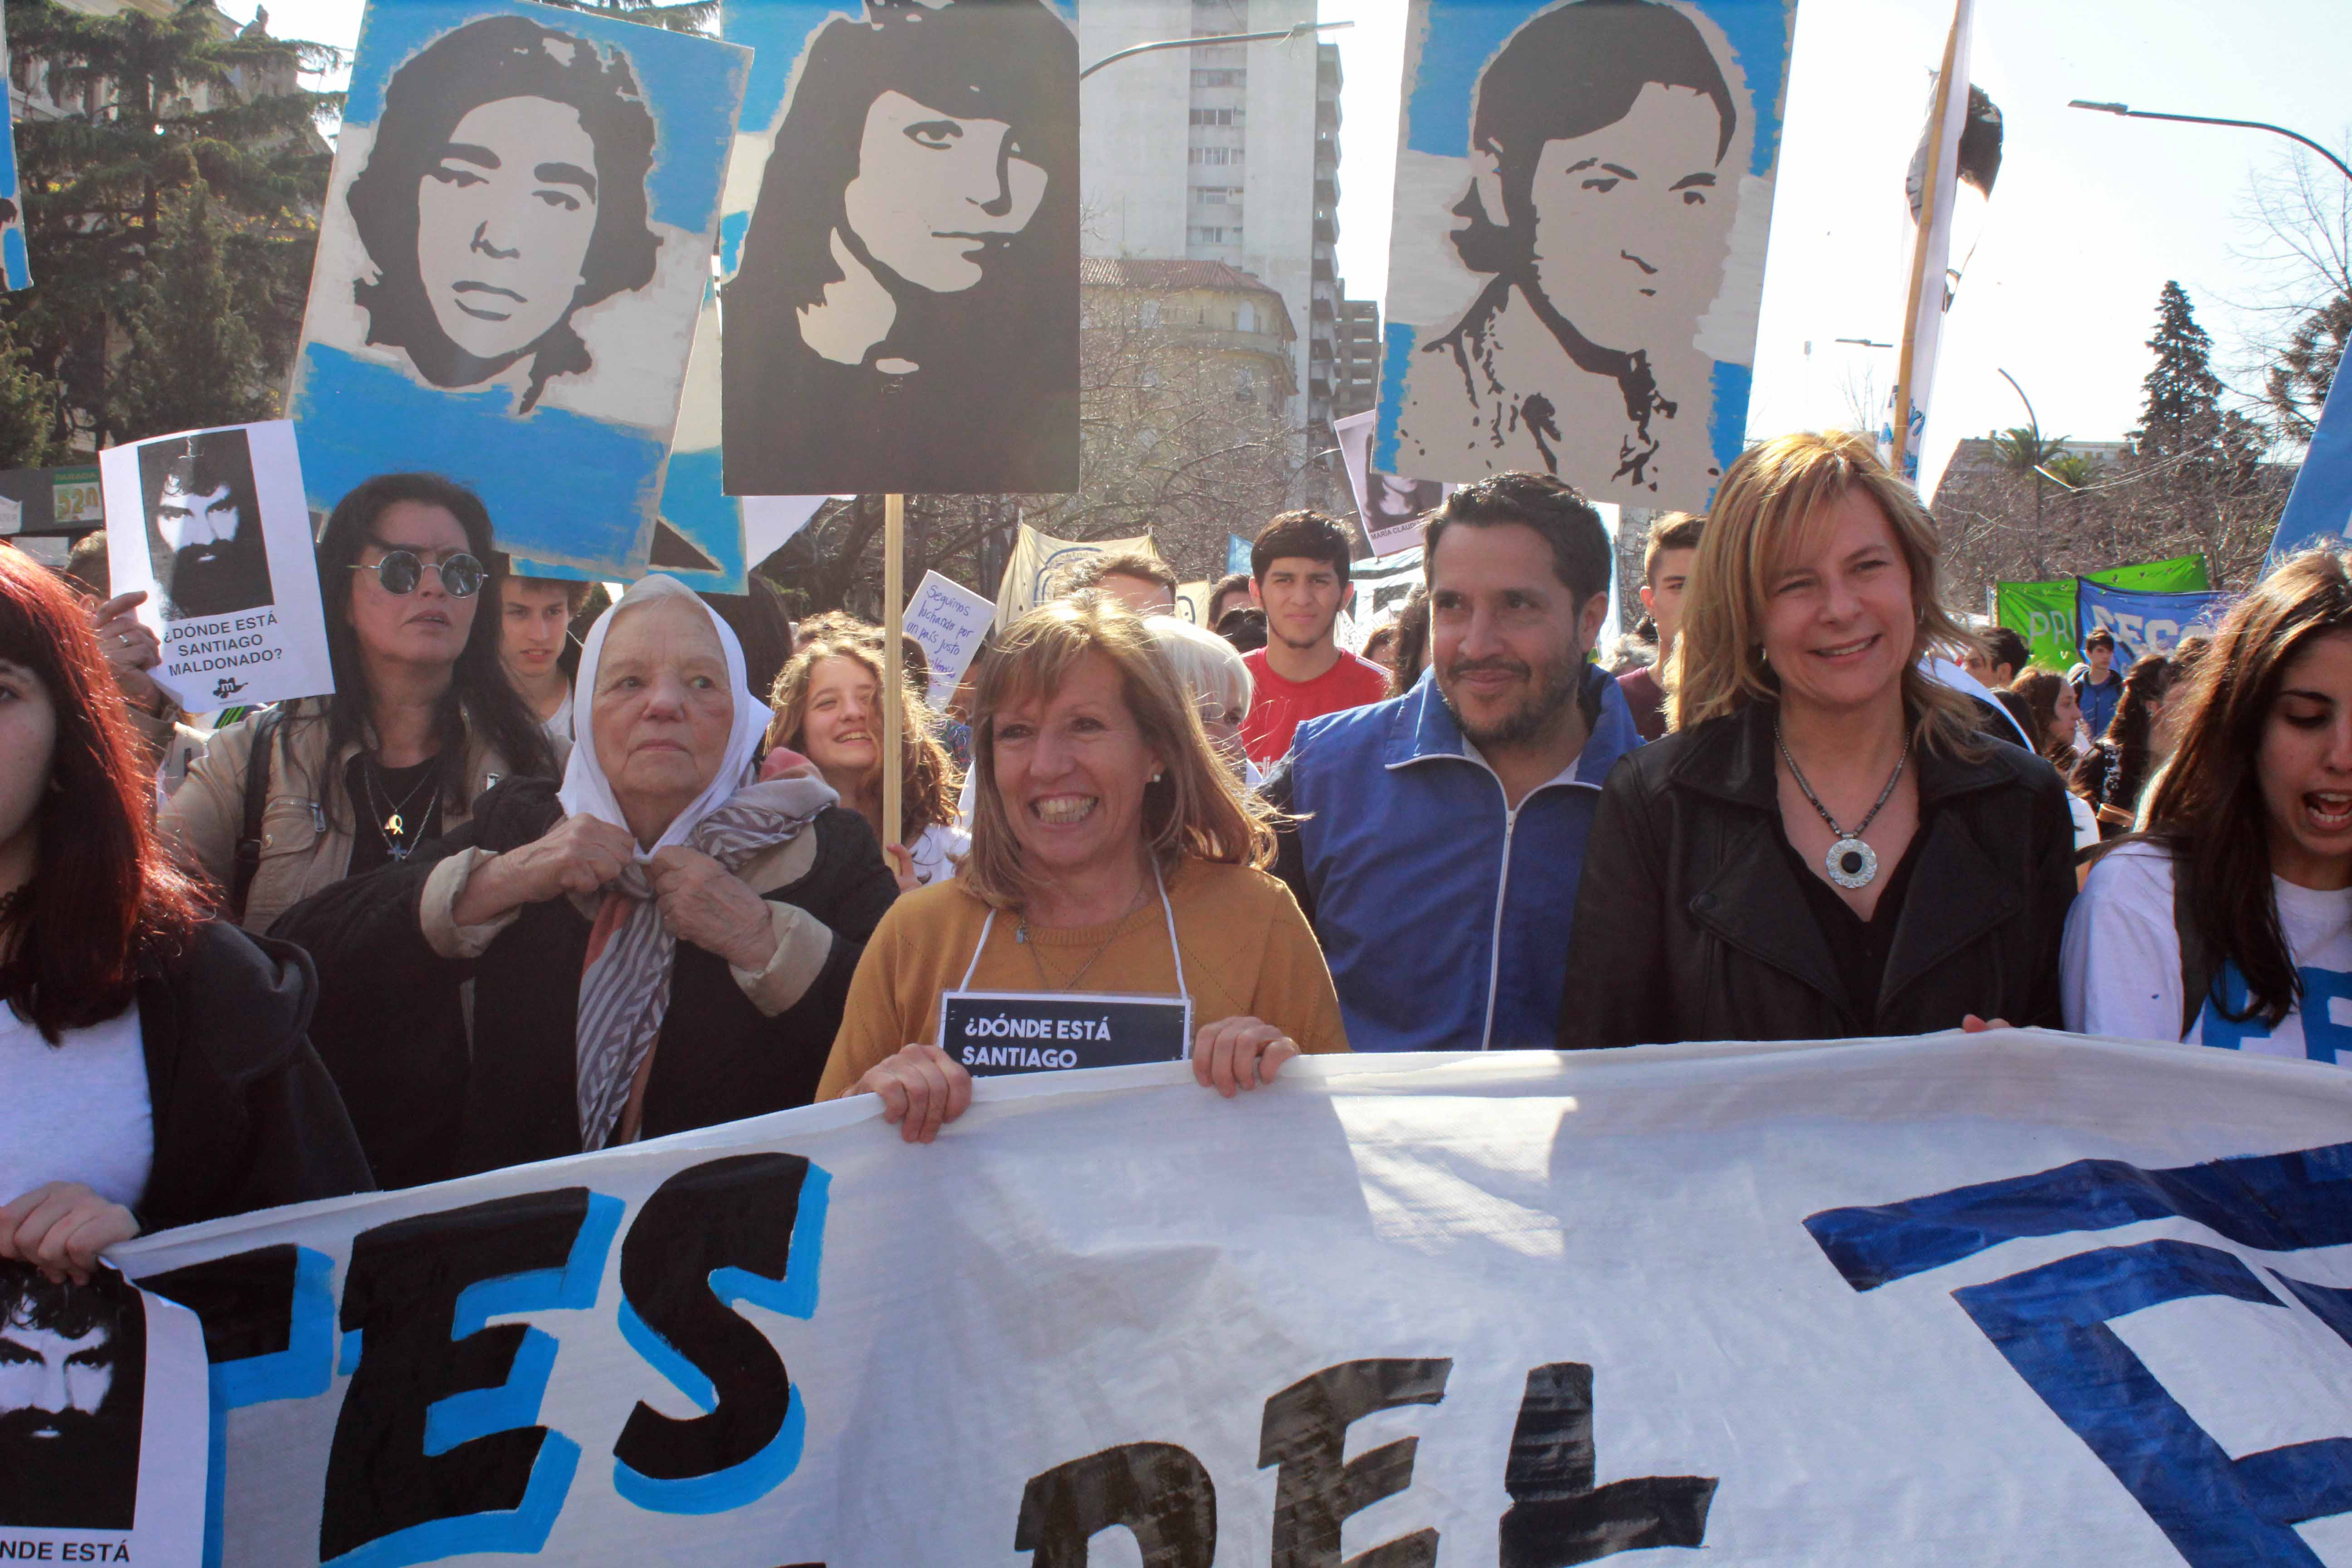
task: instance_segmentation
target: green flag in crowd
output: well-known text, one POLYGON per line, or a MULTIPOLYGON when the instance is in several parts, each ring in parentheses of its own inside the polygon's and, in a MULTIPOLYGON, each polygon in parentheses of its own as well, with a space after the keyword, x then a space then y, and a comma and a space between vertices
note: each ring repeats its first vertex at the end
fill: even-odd
MULTIPOLYGON (((2027 639, 2032 665, 2062 673, 2078 660, 2074 584, 2072 578, 2052 582, 2003 582, 1997 584, 1996 617, 1999 625, 2016 630, 2027 639)), ((2136 592, 2195 592, 2210 588, 2203 557, 2194 554, 2168 560, 2110 568, 2084 574, 2096 583, 2136 592)))

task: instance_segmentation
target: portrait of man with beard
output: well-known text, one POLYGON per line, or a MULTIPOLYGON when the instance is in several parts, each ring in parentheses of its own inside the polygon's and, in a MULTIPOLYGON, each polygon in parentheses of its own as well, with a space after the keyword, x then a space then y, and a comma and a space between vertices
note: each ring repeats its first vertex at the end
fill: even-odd
POLYGON ((274 596, 247 438, 244 431, 232 428, 150 443, 138 448, 150 557, 165 619, 194 619, 272 605, 274 596))
POLYGON ((0 1527, 128 1531, 134 1525, 144 1391, 144 1311, 138 1292, 117 1276, 99 1275, 88 1286, 50 1280, 27 1265, 0 1261, 0 1527))

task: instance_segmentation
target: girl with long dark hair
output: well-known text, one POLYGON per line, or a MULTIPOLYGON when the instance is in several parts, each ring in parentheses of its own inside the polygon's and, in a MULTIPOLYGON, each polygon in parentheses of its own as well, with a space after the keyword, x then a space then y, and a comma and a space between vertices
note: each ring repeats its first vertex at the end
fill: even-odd
MULTIPOLYGON (((477 798, 501 776, 556 777, 559 761, 551 742, 504 673, 489 516, 473 492, 438 475, 381 475, 356 487, 332 511, 318 546, 335 694, 278 706, 218 732, 158 819, 166 843, 228 891, 227 907, 247 931, 263 932, 290 906, 340 880, 396 861, 469 821, 477 798)), ((344 1095, 378 1176, 389 1186, 437 1178, 447 1167, 467 1068, 463 1024, 453 1016, 437 1029, 420 1029, 415 1049, 394 1061, 343 1054, 338 997, 324 995, 315 1037, 344 1095)))
POLYGON ((2148 801, 2147 834, 2114 845, 2094 868, 2067 925, 2062 958, 2065 1026, 2088 1033, 2188 1042, 2332 1062, 2351 1041, 2326 1003, 2352 992, 2352 574, 2346 556, 2311 551, 2268 575, 2230 611, 2177 700, 2179 746, 2148 801))
POLYGON ((741 267, 726 289, 722 359, 726 487, 733 494, 898 490, 1045 492, 1070 489, 1077 473, 1077 56, 1072 30, 1039 0, 958 0, 935 7, 869 1, 866 19, 835 18, 812 36, 744 237, 741 267))
POLYGON ((205 918, 199 884, 163 853, 149 821, 152 790, 102 656, 72 595, 27 556, 0 547, 0 1078, 10 1090, 0 1109, 0 1256, 86 1279, 102 1248, 150 1229, 369 1187, 369 1175, 335 1090, 306 1040, 312 972, 300 952, 205 918))
POLYGON ((803 646, 776 678, 769 700, 774 713, 766 734, 767 745, 806 757, 845 805, 865 816, 891 861, 902 892, 952 877, 970 847, 970 837, 956 826, 960 774, 927 721, 930 712, 911 679, 902 700, 902 820, 894 827, 881 821, 883 654, 871 639, 820 637, 803 646))
POLYGON ((2143 791, 2166 753, 2166 729, 2160 722, 2174 678, 2173 662, 2160 654, 2148 654, 2139 658, 2123 677, 2123 690, 2105 735, 2096 738, 2071 772, 2070 787, 2095 809, 2103 839, 2115 839, 2132 831, 2143 791))

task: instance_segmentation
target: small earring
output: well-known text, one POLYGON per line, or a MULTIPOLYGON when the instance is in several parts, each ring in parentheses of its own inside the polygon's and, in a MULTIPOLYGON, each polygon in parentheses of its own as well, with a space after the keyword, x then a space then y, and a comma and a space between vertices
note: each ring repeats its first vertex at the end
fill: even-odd
POLYGON ((1155 784, 1161 781, 1163 774, 1160 772, 1155 772, 1149 777, 1148 784, 1155 784))

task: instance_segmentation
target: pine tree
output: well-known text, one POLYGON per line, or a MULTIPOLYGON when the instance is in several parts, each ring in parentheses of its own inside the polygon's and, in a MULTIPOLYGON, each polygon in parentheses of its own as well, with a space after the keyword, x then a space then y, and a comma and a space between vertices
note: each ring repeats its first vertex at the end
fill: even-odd
POLYGON ((143 263, 138 288, 119 320, 129 342, 112 388, 112 420, 118 440, 128 441, 184 428, 270 418, 277 411, 277 396, 265 388, 271 375, 260 335, 251 324, 257 289, 233 276, 226 255, 232 232, 215 213, 208 190, 201 182, 164 198, 159 240, 143 263))
POLYGON ((2144 380, 2145 398, 2141 427, 2130 433, 2141 458, 2151 460, 2200 454, 2210 447, 2221 424, 2219 405, 2222 384, 2210 369, 2211 339, 2195 321, 2189 297, 2178 281, 2168 281, 2159 295, 2158 331, 2146 344, 2156 353, 2157 363, 2144 380))
POLYGON ((2271 432, 2238 410, 2221 407, 2223 385, 2210 367, 2211 339, 2195 321, 2188 294, 2177 281, 2168 281, 2159 295, 2158 330, 2147 344, 2156 354, 2156 365, 2147 376, 2141 426, 2131 433, 2137 473, 2146 486, 2137 498, 2144 508, 2174 513, 2179 528, 2199 541, 2212 570, 2228 581, 2265 544, 2276 506, 2262 468, 2271 432))
POLYGON ((2294 328, 2278 363, 2267 373, 2263 400, 2279 417, 2283 436, 2300 443, 2307 443, 2313 436, 2323 405, 2352 338, 2352 293, 2347 291, 2308 315, 2294 328))

